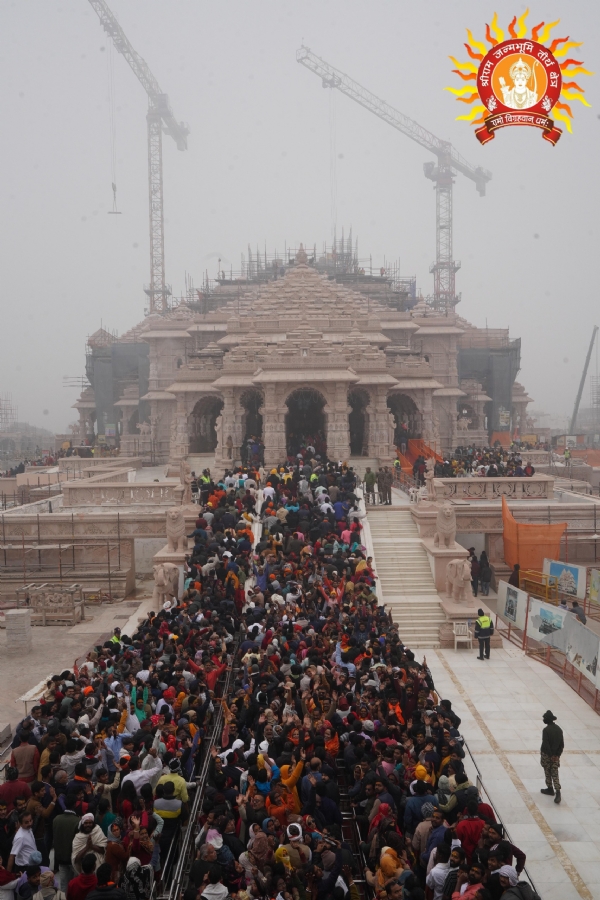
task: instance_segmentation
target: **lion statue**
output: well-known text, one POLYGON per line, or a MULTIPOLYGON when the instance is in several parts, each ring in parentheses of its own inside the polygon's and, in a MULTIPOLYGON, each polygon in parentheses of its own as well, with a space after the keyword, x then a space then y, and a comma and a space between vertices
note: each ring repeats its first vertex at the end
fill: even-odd
POLYGON ((166 521, 167 541, 167 551, 171 553, 182 552, 187 552, 187 547, 186 528, 184 515, 181 507, 173 507, 167 511, 166 521))
POLYGON ((434 537, 434 545, 449 548, 453 548, 455 545, 456 534, 457 528, 455 511, 452 505, 449 501, 445 501, 439 509, 436 520, 436 529, 434 537))
POLYGON ((462 601, 466 602, 473 599, 471 583, 472 576, 470 559, 456 559, 451 561, 447 564, 446 575, 446 592, 449 597, 458 602, 462 601))
POLYGON ((171 563, 162 563, 153 566, 154 580, 154 584, 153 601, 157 603, 157 609, 160 609, 167 600, 170 602, 172 597, 176 600, 178 596, 179 580, 179 567, 171 563))

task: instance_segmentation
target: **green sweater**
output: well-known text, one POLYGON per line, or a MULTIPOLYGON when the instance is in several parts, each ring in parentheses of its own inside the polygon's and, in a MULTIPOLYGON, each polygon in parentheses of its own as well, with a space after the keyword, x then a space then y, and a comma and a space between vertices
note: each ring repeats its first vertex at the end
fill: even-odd
POLYGON ((72 846, 74 837, 78 830, 80 820, 75 812, 64 812, 56 817, 53 823, 53 839, 56 864, 71 865, 72 846))

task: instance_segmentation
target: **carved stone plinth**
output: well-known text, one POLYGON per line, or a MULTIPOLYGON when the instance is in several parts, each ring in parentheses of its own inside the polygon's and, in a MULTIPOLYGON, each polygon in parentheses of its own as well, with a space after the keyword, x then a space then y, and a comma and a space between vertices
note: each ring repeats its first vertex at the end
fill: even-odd
POLYGON ((154 567, 165 564, 177 567, 179 571, 179 581, 177 593, 180 597, 183 590, 183 577, 185 557, 190 551, 176 552, 170 552, 167 544, 158 552, 153 557, 153 561, 154 567))
POLYGON ((31 609, 13 609, 11 610, 6 610, 5 617, 7 636, 7 648, 12 651, 27 652, 31 649, 32 636, 31 623, 31 609))
POLYGON ((455 542, 454 547, 445 547, 435 546, 433 538, 426 538, 422 540, 428 555, 437 591, 442 595, 445 595, 446 587, 446 572, 447 564, 454 559, 467 559, 469 555, 467 550, 455 542))
POLYGON ((177 565, 182 567, 186 556, 190 554, 191 548, 185 551, 173 552, 168 550, 168 546, 166 543, 165 546, 153 556, 153 561, 154 565, 164 564, 168 563, 177 565))
MULTIPOLYGON (((439 635, 440 648, 454 648, 454 623, 467 623, 472 634, 474 629, 475 622, 478 617, 478 609, 482 608, 493 620, 493 615, 477 598, 473 598, 474 602, 458 603, 449 598, 441 597, 441 605, 447 621, 440 626, 439 635)), ((502 640, 499 634, 494 634, 491 639, 490 647, 502 648, 502 640)), ((478 646, 474 640, 474 649, 478 646)))

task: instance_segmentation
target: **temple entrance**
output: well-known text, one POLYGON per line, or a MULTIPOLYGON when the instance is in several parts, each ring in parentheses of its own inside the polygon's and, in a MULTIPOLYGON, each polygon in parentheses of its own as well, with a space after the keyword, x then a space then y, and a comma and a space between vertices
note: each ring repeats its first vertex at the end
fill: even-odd
POLYGON ((243 437, 240 451, 242 464, 261 465, 264 461, 263 418, 260 409, 264 400, 259 390, 250 390, 243 393, 240 399, 240 405, 243 411, 243 437))
POLYGON ((203 398, 196 403, 192 412, 188 419, 189 449, 189 454, 214 452, 217 446, 216 419, 220 415, 223 405, 223 401, 216 397, 210 396, 203 398))
POLYGON ((302 451, 304 456, 309 447, 314 448, 314 454, 309 450, 307 456, 318 455, 325 457, 327 452, 326 433, 326 425, 324 409, 326 403, 325 399, 318 391, 308 388, 302 388, 293 392, 288 398, 286 402, 288 409, 285 419, 286 435, 286 446, 288 456, 295 456, 302 451))
POLYGON ((370 399, 368 393, 364 390, 355 388, 350 391, 348 395, 348 402, 351 408, 349 415, 350 450, 351 456, 364 456, 368 455, 368 418, 367 409, 370 399))
POLYGON ((473 431, 480 427, 480 421, 479 417, 470 404, 466 403, 458 403, 457 430, 459 432, 473 431))
POLYGON ((139 411, 137 407, 129 417, 127 421, 127 433, 130 435, 138 435, 139 433, 137 427, 139 420, 139 411))
POLYGON ((388 407, 394 417, 395 428, 394 433, 394 443, 397 448, 407 445, 408 439, 422 439, 422 417, 414 401, 409 396, 399 393, 394 393, 389 396, 387 401, 388 407))

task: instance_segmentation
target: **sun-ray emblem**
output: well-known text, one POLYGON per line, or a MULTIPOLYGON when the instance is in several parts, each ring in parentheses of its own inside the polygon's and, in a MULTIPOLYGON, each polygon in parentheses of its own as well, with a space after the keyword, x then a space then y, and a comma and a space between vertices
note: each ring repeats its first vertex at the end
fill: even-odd
POLYGON ((450 55, 455 67, 453 71, 465 84, 459 88, 449 87, 444 89, 455 95, 456 101, 472 107, 469 111, 455 117, 478 127, 475 134, 482 144, 492 140, 496 129, 510 125, 528 125, 541 128, 545 139, 554 145, 563 131, 547 115, 551 112, 572 134, 573 100, 589 107, 579 76, 595 74, 585 68, 582 61, 566 55, 571 51, 582 46, 582 42, 571 41, 569 36, 550 39, 551 33, 561 20, 548 23, 542 22, 532 28, 528 38, 526 21, 529 14, 527 10, 519 17, 514 16, 508 27, 508 38, 499 26, 496 12, 485 28, 485 43, 476 39, 468 28, 465 46, 469 60, 462 63, 450 55))

